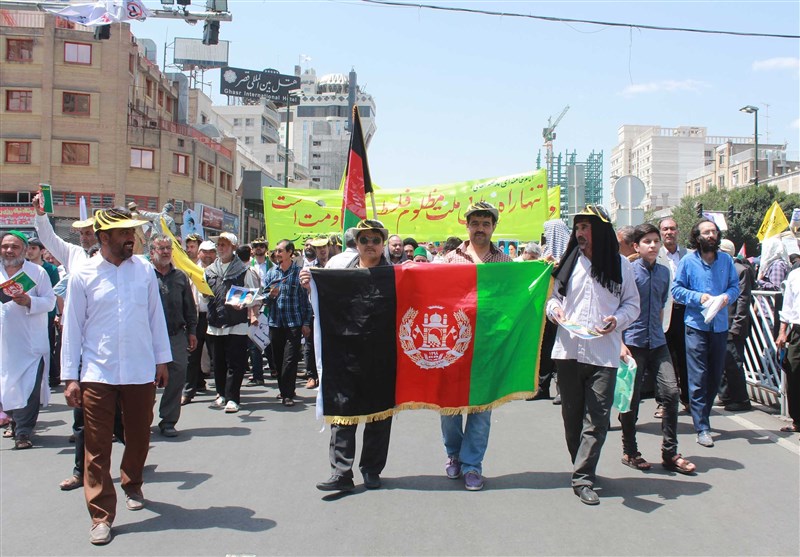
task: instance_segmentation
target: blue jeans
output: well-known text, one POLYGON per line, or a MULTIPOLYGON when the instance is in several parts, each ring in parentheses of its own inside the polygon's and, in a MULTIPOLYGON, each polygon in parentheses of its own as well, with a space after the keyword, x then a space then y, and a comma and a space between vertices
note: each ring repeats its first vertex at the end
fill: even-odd
POLYGON ((467 414, 466 427, 462 429, 463 422, 462 414, 441 416, 441 426, 444 444, 448 457, 455 458, 461 462, 463 474, 473 471, 482 474, 482 461, 488 445, 491 421, 491 411, 467 414))
POLYGON ((719 332, 702 331, 686 326, 685 333, 689 405, 695 429, 698 433, 710 430, 709 418, 713 403, 719 388, 725 365, 727 340, 727 331, 719 332))

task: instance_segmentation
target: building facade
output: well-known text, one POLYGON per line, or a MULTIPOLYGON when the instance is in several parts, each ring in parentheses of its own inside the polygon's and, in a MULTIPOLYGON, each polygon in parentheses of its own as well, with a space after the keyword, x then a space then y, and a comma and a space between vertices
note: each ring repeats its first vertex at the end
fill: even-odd
POLYGON ((85 197, 89 210, 136 202, 140 209, 159 210, 168 200, 176 205, 176 221, 181 222, 180 212, 196 203, 215 208, 235 217, 227 222, 238 222, 242 204, 236 190, 236 138, 217 140, 178 120, 179 83, 165 76, 154 62, 147 58, 126 24, 114 25, 112 40, 95 40, 92 29, 40 12, 6 10, 0 22, 0 193, 0 202, 24 204, 43 182, 52 185, 57 230, 67 233, 69 221, 78 218, 80 197, 85 197))

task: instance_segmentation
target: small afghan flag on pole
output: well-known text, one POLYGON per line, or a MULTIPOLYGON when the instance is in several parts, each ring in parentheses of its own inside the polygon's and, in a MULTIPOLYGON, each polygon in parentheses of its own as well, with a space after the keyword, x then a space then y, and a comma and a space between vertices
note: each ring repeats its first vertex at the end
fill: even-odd
POLYGON ((316 409, 329 423, 352 424, 383 419, 403 409, 428 408, 447 414, 487 410, 511 400, 529 397, 536 388, 540 349, 552 266, 540 261, 477 265, 461 264, 382 266, 366 269, 313 269, 312 303, 315 315, 315 340, 321 380, 316 409))
POLYGON ((357 106, 353 106, 353 128, 351 132, 351 137, 348 157, 344 180, 344 190, 341 221, 343 225, 343 231, 354 227, 362 220, 367 219, 366 202, 366 194, 373 192, 372 184, 368 166, 366 148, 361 123, 357 106))

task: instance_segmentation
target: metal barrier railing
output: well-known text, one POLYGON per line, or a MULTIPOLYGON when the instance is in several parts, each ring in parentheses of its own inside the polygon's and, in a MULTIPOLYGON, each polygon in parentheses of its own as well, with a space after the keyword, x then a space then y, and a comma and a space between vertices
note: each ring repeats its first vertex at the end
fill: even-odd
POLYGON ((779 360, 779 356, 775 342, 779 325, 778 312, 781 308, 783 295, 778 291, 759 291, 753 290, 750 311, 752 325, 750 334, 746 340, 744 366, 747 383, 751 387, 753 398, 765 404, 780 404, 782 414, 786 415, 785 378, 779 360))

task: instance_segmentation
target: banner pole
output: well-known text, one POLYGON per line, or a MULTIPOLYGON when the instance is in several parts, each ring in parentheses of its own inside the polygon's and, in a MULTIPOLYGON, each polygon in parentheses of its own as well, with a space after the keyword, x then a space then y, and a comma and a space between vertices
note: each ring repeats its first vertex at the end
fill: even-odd
POLYGON ((371 202, 373 211, 373 219, 377 220, 377 215, 376 204, 374 195, 374 191, 371 191, 369 195, 370 195, 371 202))

